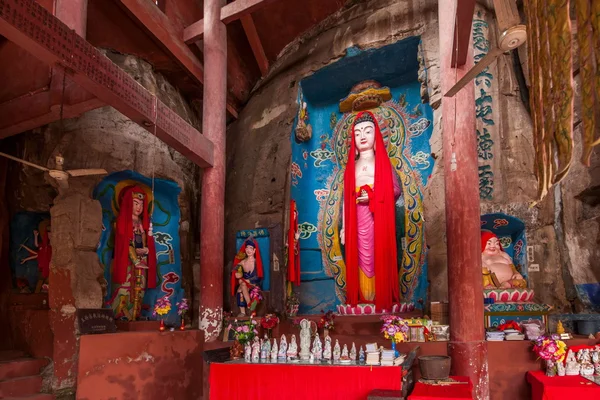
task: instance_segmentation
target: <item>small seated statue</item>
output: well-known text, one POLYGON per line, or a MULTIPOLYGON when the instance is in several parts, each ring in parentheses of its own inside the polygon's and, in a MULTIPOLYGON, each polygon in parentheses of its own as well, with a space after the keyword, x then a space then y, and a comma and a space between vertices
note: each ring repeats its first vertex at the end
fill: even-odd
POLYGON ((251 348, 252 346, 251 353, 251 361, 256 364, 259 360, 260 356, 260 345, 259 338, 255 335, 251 348))
POLYGON ((295 361, 297 360, 298 352, 298 347, 295 334, 292 334, 289 346, 287 352, 287 359, 291 361, 295 361))
POLYGON ((318 362, 322 359, 323 353, 322 344, 318 334, 317 334, 313 342, 312 347, 311 353, 314 357, 314 360, 318 362))
POLYGON ((250 343, 246 343, 244 349, 244 359, 247 363, 251 362, 252 350, 250 343))
POLYGON ((260 359, 264 360, 268 360, 270 356, 271 346, 270 341, 267 335, 265 334, 261 347, 260 359))
POLYGON ((565 376, 566 372, 566 368, 564 362, 560 361, 558 361, 556 365, 557 365, 557 375, 560 376, 565 376))
POLYGON ((359 355, 359 362, 360 364, 364 364, 366 359, 365 354, 365 350, 364 352, 363 346, 360 346, 359 355))
POLYGON ((288 347, 287 340, 285 335, 284 333, 281 337, 280 341, 279 350, 277 358, 280 359, 285 360, 287 356, 287 351, 288 347))
POLYGON ((336 339, 335 345, 333 351, 333 360, 334 362, 338 362, 340 361, 341 353, 341 348, 338 339, 336 339))
POLYGON ((482 260, 483 280, 484 289, 507 288, 527 288, 527 283, 523 277, 516 269, 511 258, 503 249, 497 236, 489 231, 483 231, 481 235, 482 260))
POLYGON ((278 340, 274 339, 272 348, 271 349, 270 357, 272 362, 277 362, 278 354, 278 348, 277 341, 278 340))
POLYGON ((580 369, 580 365, 577 361, 574 353, 572 350, 568 350, 568 351, 565 363, 566 365, 566 375, 568 376, 572 376, 579 375, 580 369))
POLYGON ((350 359, 354 362, 356 362, 357 358, 357 352, 354 341, 352 344, 352 346, 350 352, 350 359))
POLYGON ((347 344, 344 344, 341 355, 340 360, 341 363, 349 363, 351 362, 351 358, 350 358, 348 349, 347 344))
POLYGON ((323 353, 323 359, 327 361, 331 361, 332 355, 332 350, 331 337, 326 335, 323 353))

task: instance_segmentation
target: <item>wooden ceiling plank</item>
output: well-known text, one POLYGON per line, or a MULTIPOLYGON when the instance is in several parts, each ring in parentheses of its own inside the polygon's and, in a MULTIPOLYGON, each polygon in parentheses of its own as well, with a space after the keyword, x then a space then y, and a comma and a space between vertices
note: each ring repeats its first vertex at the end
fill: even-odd
MULTIPOLYGON (((237 0, 224 6, 221 11, 221 21, 227 24, 252 13, 278 0, 237 0)), ((204 31, 204 20, 202 19, 188 26, 184 31, 184 42, 190 44, 202 39, 204 31)))
MULTIPOLYGON (((167 51, 191 76, 197 83, 203 84, 204 78, 203 67, 202 63, 191 50, 183 40, 179 39, 179 35, 169 19, 156 5, 149 1, 145 0, 112 0, 119 4, 137 23, 142 25, 157 43, 167 51)), ((227 109, 232 116, 237 119, 238 111, 236 104, 228 98, 227 109)))
POLYGON ((267 58, 263 47, 259 37, 251 14, 249 14, 241 17, 241 22, 260 70, 263 77, 267 74, 269 67, 269 63, 267 58))

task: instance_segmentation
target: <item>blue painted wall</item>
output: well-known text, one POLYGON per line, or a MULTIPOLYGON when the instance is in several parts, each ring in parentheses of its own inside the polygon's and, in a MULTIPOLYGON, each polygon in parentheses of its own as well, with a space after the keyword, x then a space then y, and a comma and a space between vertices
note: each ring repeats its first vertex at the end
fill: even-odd
MULTIPOLYGON (((180 320, 176 310, 176 303, 180 301, 184 294, 182 287, 182 274, 179 231, 180 213, 178 202, 178 197, 181 190, 175 182, 163 179, 155 179, 154 202, 155 207, 152 219, 157 255, 157 271, 158 275, 157 288, 146 290, 142 308, 142 316, 151 319, 155 319, 151 316, 156 300, 166 295, 170 295, 172 309, 165 320, 166 324, 175 325, 180 320)), ((116 217, 115 207, 120 189, 131 184, 141 184, 148 188, 152 188, 152 180, 133 171, 128 170, 108 175, 94 190, 93 197, 101 202, 103 215, 103 230, 97 253, 101 263, 105 269, 105 277, 108 283, 106 302, 112 294, 110 271, 113 259, 114 243, 114 232, 116 217)))
MULTIPOLYGON (((313 128, 311 141, 300 143, 295 140, 294 129, 292 133, 292 157, 291 196, 297 203, 299 216, 301 269, 300 314, 318 313, 322 310, 332 309, 344 300, 343 292, 323 260, 323 246, 319 231, 319 218, 329 191, 332 177, 339 169, 332 138, 334 132, 348 115, 339 112, 339 101, 348 95, 354 85, 365 80, 374 80, 391 89, 392 99, 383 105, 400 116, 406 133, 404 153, 409 161, 413 179, 417 181, 420 188, 425 186, 434 166, 429 143, 433 127, 430 105, 421 103, 420 88, 417 76, 419 66, 417 55, 420 41, 419 37, 413 37, 382 48, 363 51, 353 48, 349 49, 345 58, 318 71, 300 82, 298 101, 300 105, 305 102, 309 117, 307 121, 313 128)), ((414 268, 418 269, 417 274, 409 279, 414 281, 409 301, 416 302, 421 298, 426 303, 427 277, 426 249, 423 241, 423 256, 414 268)), ((404 231, 404 206, 402 197, 397 204, 397 225, 399 233, 404 231)), ((399 250, 399 267, 402 272, 401 252, 399 250)), ((399 238, 397 245, 401 248, 403 241, 399 238)))

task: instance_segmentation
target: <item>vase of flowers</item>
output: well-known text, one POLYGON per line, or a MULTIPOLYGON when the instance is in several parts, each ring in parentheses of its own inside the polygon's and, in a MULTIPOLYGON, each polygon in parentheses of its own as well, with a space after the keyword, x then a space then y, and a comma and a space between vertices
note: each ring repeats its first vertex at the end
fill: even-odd
POLYGON ((157 300, 155 304, 153 315, 154 317, 158 317, 160 320, 160 325, 159 330, 164 332, 165 328, 164 319, 166 315, 170 312, 171 308, 171 303, 168 295, 157 300))
POLYGON ((546 375, 550 377, 556 376, 557 372, 557 363, 562 363, 566 355, 567 346, 563 341, 559 340, 557 335, 552 335, 550 336, 539 336, 534 342, 533 352, 537 354, 539 358, 545 361, 546 365, 546 375))
POLYGON ((296 293, 292 291, 290 295, 289 294, 286 300, 286 315, 289 317, 294 317, 297 315, 299 307, 299 299, 296 293))
POLYGON ((380 318, 384 322, 381 329, 381 333, 383 333, 385 338, 392 341, 392 348, 395 352, 395 356, 398 357, 399 353, 396 349, 396 343, 400 343, 407 340, 407 334, 409 330, 408 324, 405 320, 398 316, 390 315, 385 315, 380 318))
POLYGON ((330 330, 334 330, 334 326, 335 314, 330 310, 326 312, 325 313, 322 309, 321 311, 323 314, 320 319, 317 325, 319 327, 317 328, 322 328, 324 333, 324 336, 328 336, 330 330))
POLYGON ((269 338, 271 338, 271 330, 280 322, 278 317, 274 314, 266 314, 261 320, 261 324, 262 328, 266 330, 268 339, 269 338))
POLYGON ((257 326, 257 322, 251 319, 240 323, 235 319, 233 326, 231 323, 229 326, 229 330, 233 329, 235 341, 234 344, 230 350, 230 355, 232 359, 240 359, 245 345, 251 343, 254 338, 258 333, 257 326), (239 351, 241 348, 241 352, 239 351))
POLYGON ((186 298, 182 298, 180 302, 176 303, 177 308, 177 312, 181 317, 181 321, 180 330, 185 330, 185 314, 188 312, 189 308, 188 300, 186 298))

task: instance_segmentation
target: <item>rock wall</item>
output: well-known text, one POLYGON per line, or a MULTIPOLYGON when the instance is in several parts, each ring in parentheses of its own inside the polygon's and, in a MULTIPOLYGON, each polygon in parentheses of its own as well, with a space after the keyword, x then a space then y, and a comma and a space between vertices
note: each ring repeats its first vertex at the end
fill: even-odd
MULTIPOLYGON (((198 232, 199 186, 200 170, 191 162, 138 125, 110 107, 104 107, 86 113, 80 117, 64 121, 64 127, 56 123, 3 140, 0 145, 9 152, 34 163, 51 168, 55 166, 54 157, 60 153, 65 158, 65 169, 104 168, 110 173, 130 169, 149 177, 165 178, 175 181, 182 189, 179 199, 181 214, 180 230, 182 263, 186 296, 193 301, 192 316, 197 315, 199 294, 198 273, 194 271, 198 236, 189 232, 198 232)), ((11 215, 20 210, 51 212, 53 229, 52 245, 54 254, 51 266, 50 293, 51 322, 56 337, 54 360, 66 360, 55 368, 54 389, 67 389, 75 386, 77 356, 74 317, 77 308, 101 308, 103 303, 102 288, 102 268, 95 252, 102 227, 101 203, 92 199, 92 191, 103 177, 70 177, 68 189, 59 189, 54 181, 42 171, 11 162, 7 187, 7 201, 11 215)), ((108 56, 149 90, 157 94, 161 100, 198 129, 201 125, 197 114, 177 90, 162 77, 154 72, 149 64, 135 57, 108 52, 108 56)))
MULTIPOLYGON (((430 284, 429 301, 444 301, 448 299, 442 144, 438 47, 437 1, 408 1, 370 0, 349 5, 313 28, 283 50, 266 77, 257 85, 238 120, 229 126, 227 140, 226 245, 226 259, 230 264, 235 253, 234 238, 237 230, 279 223, 285 227, 290 184, 291 132, 297 110, 297 82, 321 68, 334 62, 345 55, 346 49, 356 46, 362 49, 377 48, 410 36, 421 36, 424 68, 426 72, 426 93, 434 112, 434 131, 430 142, 436 163, 427 187, 423 189, 430 284)), ((559 313, 593 309, 593 294, 583 294, 581 284, 597 284, 600 274, 598 207, 584 203, 576 198, 584 189, 598 184, 600 164, 597 153, 593 155, 592 168, 586 169, 577 162, 581 150, 577 147, 571 173, 545 200, 531 208, 531 203, 536 194, 532 129, 530 117, 522 96, 528 90, 518 84, 524 80, 519 69, 528 70, 521 51, 521 65, 514 54, 502 55, 489 69, 492 79, 483 99, 479 86, 476 93, 478 119, 493 118, 493 127, 478 122, 478 131, 488 128, 493 145, 493 157, 479 165, 488 165, 493 172, 480 185, 493 187, 492 195, 481 200, 481 213, 503 212, 520 218, 526 224, 528 244, 533 250, 531 265, 540 265, 539 273, 530 269, 530 283, 536 292, 535 301, 552 304, 559 313), (494 114, 485 114, 488 104, 494 114)), ((484 37, 474 37, 475 54, 485 53, 481 47, 495 43, 495 20, 487 8, 477 6, 475 17, 486 30, 484 37)))

